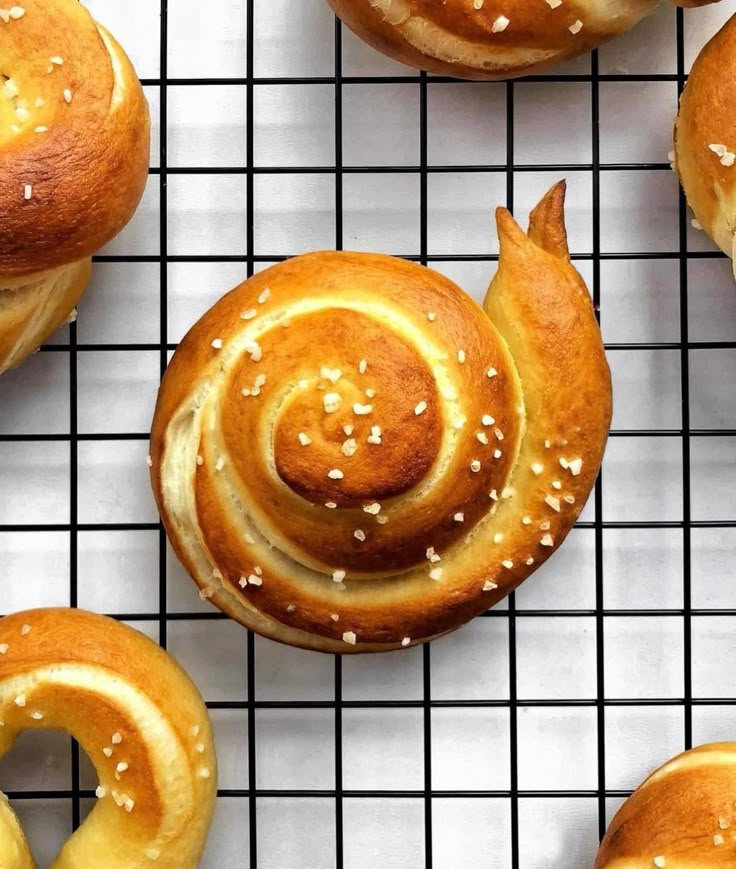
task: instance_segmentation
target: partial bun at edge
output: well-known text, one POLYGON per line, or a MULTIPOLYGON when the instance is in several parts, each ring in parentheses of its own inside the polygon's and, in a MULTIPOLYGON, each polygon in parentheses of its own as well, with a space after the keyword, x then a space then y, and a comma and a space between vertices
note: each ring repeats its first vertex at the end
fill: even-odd
POLYGON ((736 115, 733 110, 736 99, 736 16, 733 16, 703 48, 694 62, 682 95, 674 130, 675 165, 689 205, 703 229, 725 254, 733 259, 736 224, 736 115))
POLYGON ((594 869, 701 869, 736 866, 736 743, 714 743, 696 748, 676 756, 651 774, 623 804, 611 822, 600 847, 594 869))
MULTIPOLYGON (((58 730, 75 737, 96 769, 99 785, 91 812, 65 842, 53 866, 104 869, 197 869, 204 848, 216 800, 217 764, 211 720, 199 691, 180 665, 151 639, 123 623, 95 613, 69 608, 46 608, 13 613, 0 621, 0 758, 10 751, 17 738, 27 730, 58 730)), ((7 801, 0 799, 0 866, 27 869, 34 867, 25 837, 7 801)))
POLYGON ((68 319, 90 278, 91 256, 117 235, 132 217, 144 191, 148 175, 150 132, 149 111, 143 91, 132 65, 120 46, 77 0, 55 0, 51 3, 27 0, 22 16, 3 25, 5 79, 0 90, 0 246, 0 373, 19 364, 68 319))
MULTIPOLYGON (((529 74, 549 65, 586 53, 630 29, 656 9, 656 0, 607 0, 606 4, 580 0, 573 2, 527 2, 501 3, 497 0, 444 0, 440 3, 428 3, 421 0, 327 0, 337 15, 360 38, 377 50, 402 63, 440 75, 482 80, 506 79, 529 74)), ((712 0, 683 0, 682 5, 701 5, 712 0)))

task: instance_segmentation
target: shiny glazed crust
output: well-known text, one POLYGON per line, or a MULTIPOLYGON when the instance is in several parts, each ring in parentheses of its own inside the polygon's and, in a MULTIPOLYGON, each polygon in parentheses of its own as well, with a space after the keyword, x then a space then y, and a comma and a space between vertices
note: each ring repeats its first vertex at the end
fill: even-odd
MULTIPOLYGON (((403 63, 438 74, 474 79, 502 79, 528 74, 548 64, 558 62, 589 51, 615 36, 627 31, 656 8, 656 0, 545 0, 511 0, 388 0, 327 0, 338 16, 361 38, 375 48, 403 63)), ((680 5, 703 5, 702 0, 686 0, 680 5)))
POLYGON ((611 415, 610 376, 588 291, 568 259, 563 216, 564 184, 555 186, 533 213, 528 237, 505 209, 499 209, 500 263, 483 310, 451 281, 419 265, 386 256, 349 253, 318 253, 293 259, 258 274, 220 300, 184 338, 164 378, 152 427, 152 486, 172 544, 203 595, 240 622, 273 639, 321 651, 382 651, 426 640, 453 629, 504 597, 550 556, 574 524, 598 473, 611 415))
MULTIPOLYGON (((84 866, 99 869, 137 869, 141 866, 196 869, 203 849, 215 801, 217 771, 211 724, 203 701, 190 679, 172 658, 144 635, 111 619, 76 609, 40 609, 7 616, 0 623, 0 757, 10 750, 17 736, 28 729, 61 729, 76 737, 94 764, 100 781, 97 804, 78 830, 67 841, 51 867, 61 869, 84 866)), ((31 869, 35 866, 21 828, 5 798, 0 799, 0 865, 5 869, 31 869)))
POLYGON ((116 41, 76 0, 26 0, 21 17, 0 16, 0 300, 0 372, 19 363, 68 317, 89 279, 89 258, 125 226, 132 216, 143 192, 147 177, 150 130, 147 102, 132 65, 116 41))
POLYGON ((680 101, 680 107, 675 126, 675 164, 689 204, 703 229, 728 256, 733 258, 734 233, 736 229, 736 119, 733 109, 736 95, 736 19, 734 15, 703 48, 694 63, 680 101))
POLYGON ((705 869, 709 867, 730 867, 736 865, 736 743, 718 743, 699 747, 675 757, 652 774, 621 807, 612 821, 601 845, 594 869, 705 869))

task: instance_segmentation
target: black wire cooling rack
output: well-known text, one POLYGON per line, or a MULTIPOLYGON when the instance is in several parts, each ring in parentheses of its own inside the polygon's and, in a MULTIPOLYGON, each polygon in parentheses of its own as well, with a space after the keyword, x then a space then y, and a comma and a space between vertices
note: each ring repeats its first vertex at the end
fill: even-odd
MULTIPOLYGON (((601 82, 673 82, 680 93, 686 80, 685 14, 676 11, 676 72, 672 74, 600 74, 598 53, 593 53, 590 73, 535 76, 525 82, 564 83, 577 82, 589 84, 592 158, 588 164, 517 164, 514 115, 516 82, 505 83, 507 161, 492 165, 431 166, 428 156, 428 89, 453 80, 414 74, 351 77, 343 74, 343 28, 334 24, 334 75, 323 77, 259 78, 253 74, 259 12, 257 0, 245 1, 247 53, 242 78, 169 78, 170 20, 173 5, 162 0, 160 12, 160 78, 143 79, 149 93, 158 92, 161 130, 167 130, 170 87, 197 88, 204 100, 211 85, 232 86, 244 90, 246 105, 245 165, 172 167, 167 160, 167 136, 162 132, 158 167, 149 170, 160 197, 160 255, 99 255, 97 263, 146 262, 158 267, 160 315, 158 343, 81 343, 74 323, 67 339, 43 348, 44 353, 59 354, 59 364, 69 365, 68 433, 0 434, 0 455, 32 445, 62 444, 69 449, 68 523, 0 524, 0 555, 8 534, 56 532, 69 536, 69 604, 79 605, 79 535, 102 532, 149 533, 158 537, 158 601, 156 611, 111 613, 146 629, 166 648, 175 623, 223 623, 225 617, 209 609, 171 611, 170 559, 162 526, 154 522, 80 522, 79 455, 86 442, 147 442, 147 431, 87 433, 79 429, 78 366, 84 353, 157 353, 161 375, 176 344, 169 342, 170 265, 177 263, 242 263, 243 277, 285 256, 256 250, 256 185, 259 175, 324 174, 334 177, 334 246, 341 250, 345 243, 343 200, 345 178, 362 173, 415 173, 419 186, 419 253, 408 256, 425 264, 475 261, 492 263, 493 254, 433 254, 428 234, 429 182, 435 173, 489 173, 505 179, 505 205, 514 210, 515 184, 523 172, 549 172, 561 177, 586 173, 592 188, 592 251, 573 257, 585 267, 596 306, 601 306, 601 265, 608 260, 665 260, 676 264, 679 296, 679 340, 607 344, 610 359, 624 351, 672 351, 679 360, 681 427, 617 429, 610 436, 627 444, 642 438, 677 445, 681 462, 681 503, 677 518, 604 522, 603 492, 607 482, 606 466, 578 531, 593 538, 594 555, 586 581, 595 593, 584 608, 525 608, 517 605, 518 594, 480 618, 503 621, 507 628, 507 650, 499 665, 507 669, 508 696, 458 700, 434 697, 432 669, 436 646, 421 647, 421 691, 416 699, 349 699, 343 678, 350 663, 336 656, 331 660, 333 697, 326 699, 261 699, 258 688, 257 655, 269 655, 268 648, 251 634, 243 635, 242 695, 208 702, 214 717, 222 710, 243 710, 242 726, 233 736, 236 752, 247 753, 247 768, 239 787, 220 787, 218 805, 237 801, 237 810, 215 826, 212 837, 226 837, 242 831, 243 852, 205 859, 206 866, 293 869, 352 869, 377 864, 357 856, 354 844, 355 813, 373 801, 413 801, 424 828, 405 831, 412 841, 408 854, 397 851, 404 869, 465 869, 466 863, 454 863, 438 840, 454 834, 436 814, 440 800, 486 800, 492 817, 503 815, 507 844, 502 852, 471 864, 496 869, 518 869, 564 864, 543 849, 530 858, 524 844, 530 835, 525 807, 533 800, 584 800, 595 805, 593 834, 603 835, 611 810, 630 790, 609 787, 607 760, 611 736, 607 721, 613 709, 628 707, 679 707, 682 711, 680 748, 690 747, 694 740, 694 710, 734 703, 729 696, 700 696, 693 688, 693 623, 707 617, 734 619, 736 607, 694 607, 692 589, 692 535, 699 529, 736 529, 736 519, 699 519, 692 514, 691 451, 695 442, 707 451, 711 438, 729 440, 736 432, 733 428, 691 428, 691 366, 694 355, 703 351, 736 351, 736 341, 690 341, 688 298, 692 262, 722 256, 713 250, 688 251, 689 216, 682 196, 679 201, 678 247, 674 250, 611 252, 601 250, 601 178, 608 172, 670 172, 668 161, 636 163, 602 163, 599 120, 601 82), (334 166, 265 166, 255 165, 255 93, 260 86, 315 85, 334 87, 334 166), (245 176, 246 253, 227 256, 174 255, 169 249, 168 184, 173 175, 245 176), (398 165, 348 166, 343 159, 343 113, 346 85, 392 85, 411 83, 419 87, 419 163, 414 166, 398 165), (595 660, 594 694, 586 697, 520 697, 517 634, 522 619, 585 619, 594 634, 595 660), (508 788, 439 790, 434 783, 433 730, 438 710, 468 711, 495 708, 508 713, 508 759, 508 788), (582 788, 528 788, 520 778, 519 718, 531 709, 575 710, 583 707, 595 717, 595 786, 582 788), (346 787, 345 719, 356 710, 395 710, 397 715, 421 716, 422 785, 411 789, 346 787), (664 528, 679 536, 677 551, 681 566, 681 605, 636 609, 605 606, 605 532, 661 532, 664 528), (653 696, 615 697, 606 691, 606 630, 619 617, 642 619, 676 618, 682 638, 673 651, 681 661, 682 691, 653 696), (268 710, 300 710, 307 728, 310 712, 324 709, 334 745, 334 784, 312 788, 266 787, 259 779, 259 718, 268 710), (272 800, 290 803, 308 800, 327 801, 332 819, 328 836, 333 844, 322 854, 273 858, 263 827, 264 811, 272 800)), ((71 804, 71 827, 77 828, 93 795, 77 745, 72 744, 69 788, 9 789, 9 795, 22 813, 27 801, 65 801, 71 804)), ((278 830, 283 839, 293 835, 288 822, 278 830)), ((666 758, 652 752, 650 766, 666 758)), ((395 864, 379 857, 378 864, 389 868, 395 864)), ((587 853, 591 859, 597 842, 591 841, 587 853)), ((241 666, 229 659, 221 667, 241 666)), ((543 842, 549 831, 534 834, 543 842)), ((204 646, 195 654, 208 656, 204 646)), ((382 670, 390 680, 391 666, 382 670)))

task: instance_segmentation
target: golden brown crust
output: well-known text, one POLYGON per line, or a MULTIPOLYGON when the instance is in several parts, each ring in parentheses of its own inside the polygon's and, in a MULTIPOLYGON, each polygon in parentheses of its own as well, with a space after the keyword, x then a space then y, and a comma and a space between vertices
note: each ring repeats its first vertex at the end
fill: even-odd
POLYGON ((153 490, 174 548, 207 597, 239 621, 275 639, 325 651, 378 651, 430 638, 458 626, 504 596, 549 556, 573 525, 597 475, 610 420, 610 378, 589 296, 565 252, 563 213, 564 185, 557 185, 532 216, 531 242, 504 209, 498 215, 502 257, 484 311, 451 281, 416 264, 378 255, 325 252, 299 257, 258 274, 219 301, 184 338, 164 378, 153 423, 151 447, 153 490))
POLYGON ((736 121, 733 110, 736 95, 736 15, 703 47, 694 63, 680 101, 680 107, 675 126, 675 164, 689 204, 701 226, 728 256, 733 257, 733 240, 736 227, 736 121))
MULTIPOLYGON (((87 259, 121 230, 132 216, 144 190, 147 177, 150 138, 148 106, 131 63, 115 40, 76 0, 26 0, 21 17, 0 20, 3 44, 0 74, 0 290, 6 297, 0 308, 0 346, 18 343, 9 338, 24 304, 11 299, 13 289, 35 287, 44 300, 36 306, 30 320, 47 306, 48 277, 87 259)), ((42 329, 34 328, 26 343, 33 351, 37 333, 50 332, 73 308, 79 293, 75 291, 64 298, 61 291, 55 307, 66 307, 59 319, 52 310, 43 315, 42 329)), ((15 357, 11 363, 0 354, 0 371, 21 360, 15 357)))
POLYGON ((510 3, 499 0, 445 0, 441 3, 430 0, 328 0, 338 16, 361 38, 380 51, 406 64, 438 74, 474 79, 503 79, 527 74, 547 65, 585 53, 632 27, 656 8, 654 0, 572 0, 532 3, 519 0, 510 3))
MULTIPOLYGON (((0 757, 9 750, 20 733, 30 728, 63 729, 78 739, 97 769, 101 787, 97 806, 78 831, 68 840, 53 866, 57 869, 83 865, 111 869, 135 869, 147 866, 195 869, 204 846, 216 795, 216 762, 211 725, 202 698, 189 678, 170 656, 142 634, 108 618, 79 610, 45 609, 14 614, 0 620, 0 757)), ((0 829, 17 827, 16 836, 0 833, 0 864, 4 855, 22 852, 22 836, 7 807, 0 806, 0 829)), ((17 868, 30 869, 34 864, 18 857, 17 868)))
POLYGON ((0 373, 17 366, 39 347, 61 326, 70 320, 75 306, 89 283, 92 265, 91 259, 86 259, 51 272, 39 279, 17 284, 12 288, 0 289, 0 373))
POLYGON ((658 866, 667 869, 701 869, 712 866, 726 867, 736 865, 736 743, 718 743, 699 747, 674 758, 655 771, 620 808, 608 828, 595 863, 595 869, 651 869, 658 866))
MULTIPOLYGON (((612 395, 610 374, 587 286, 569 260, 564 222, 564 183, 554 186, 530 215, 529 233, 525 235, 506 209, 497 210, 500 244, 499 268, 485 302, 486 312, 506 341, 520 379, 526 413, 526 429, 513 478, 514 488, 525 492, 532 516, 543 518, 538 529, 551 535, 557 547, 572 527, 594 485, 600 467, 612 413, 612 395), (559 499, 559 511, 549 508, 549 499, 559 499)), ((512 512, 508 518, 515 547, 523 548, 525 537, 512 512)), ((521 568, 516 573, 514 588, 528 575, 521 568)), ((493 603, 513 589, 507 586, 502 594, 493 592, 493 603)))

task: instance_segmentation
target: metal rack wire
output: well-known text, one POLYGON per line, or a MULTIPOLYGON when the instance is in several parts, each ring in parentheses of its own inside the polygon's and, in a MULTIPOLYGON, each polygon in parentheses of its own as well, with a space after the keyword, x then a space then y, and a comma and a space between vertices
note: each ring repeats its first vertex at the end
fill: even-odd
MULTIPOLYGON (((692 530, 736 528, 736 519, 694 519, 691 495, 691 450, 694 439, 733 438, 733 428, 692 428, 690 408, 691 354, 703 350, 734 351, 736 340, 691 341, 689 331, 688 302, 689 262, 722 256, 713 250, 688 250, 688 215, 683 197, 679 198, 678 250, 606 251, 601 246, 601 179, 608 171, 670 172, 667 162, 601 163, 600 86, 603 82, 674 82, 679 94, 686 80, 685 29, 683 10, 676 11, 676 74, 600 74, 598 54, 593 55, 590 74, 561 74, 532 77, 529 81, 590 84, 591 162, 572 164, 520 164, 515 161, 515 82, 505 83, 507 161, 490 165, 434 165, 429 160, 428 89, 451 81, 426 75, 352 76, 343 75, 343 28, 334 25, 334 76, 267 78, 255 76, 254 58, 258 27, 256 0, 245 2, 247 53, 242 78, 173 78, 168 75, 170 4, 160 0, 160 78, 143 79, 146 87, 159 93, 161 130, 166 131, 171 86, 205 89, 215 84, 243 88, 246 102, 245 164, 218 168, 169 166, 166 135, 161 135, 159 166, 150 170, 160 198, 160 253, 156 255, 100 255, 97 263, 146 262, 159 266, 159 343, 82 343, 75 324, 70 327, 68 341, 44 347, 43 352, 68 357, 68 433, 0 433, 0 456, 14 446, 62 444, 69 448, 68 522, 0 523, 0 556, 5 534, 56 532, 69 536, 69 604, 79 605, 79 535, 114 531, 132 535, 147 532, 158 538, 158 601, 156 611, 115 611, 114 616, 148 628, 166 648, 173 623, 226 622, 217 611, 171 608, 168 576, 171 566, 162 527, 154 521, 88 522, 80 514, 80 445, 91 442, 146 442, 147 431, 84 432, 79 427, 79 361, 84 353, 157 353, 161 375, 174 348, 169 327, 169 267, 173 263, 241 262, 245 276, 285 255, 256 249, 256 180, 260 175, 317 174, 334 177, 334 247, 345 247, 344 184, 347 176, 371 173, 417 175, 419 187, 419 251, 405 254, 425 264, 495 260, 494 255, 433 253, 428 228, 430 178, 439 173, 491 173, 505 177, 506 205, 514 210, 516 179, 525 172, 589 173, 592 187, 592 250, 573 258, 589 268, 589 283, 596 306, 601 306, 601 264, 610 260, 666 260, 678 263, 680 340, 608 343, 610 357, 621 351, 672 351, 679 356, 681 427, 615 429, 611 439, 661 438, 677 442, 681 451, 681 519, 604 520, 605 469, 579 530, 593 538, 594 560, 588 583, 595 588, 592 600, 581 608, 519 605, 518 594, 480 618, 506 624, 507 696, 460 699, 433 696, 433 645, 421 647, 421 695, 415 698, 363 699, 345 695, 346 661, 332 658, 332 698, 268 699, 259 698, 257 660, 263 648, 251 633, 246 638, 241 697, 209 700, 210 710, 242 710, 247 716, 238 750, 247 753, 247 774, 238 787, 221 786, 218 802, 237 801, 240 824, 248 828, 242 853, 208 857, 205 866, 296 869, 363 869, 350 842, 354 825, 347 829, 346 806, 362 801, 403 800, 420 804, 423 829, 401 857, 403 869, 450 869, 445 848, 438 857, 438 840, 449 833, 436 818, 439 800, 479 800, 508 811, 506 850, 474 865, 520 869, 554 864, 553 855, 531 857, 524 849, 524 807, 535 799, 594 801, 596 833, 603 835, 612 806, 630 790, 610 786, 607 762, 610 740, 606 719, 612 709, 628 707, 677 707, 683 709, 681 747, 690 747, 694 742, 693 710, 734 702, 728 696, 700 697, 693 689, 693 618, 736 617, 736 608, 694 606, 692 588, 692 530), (334 166, 261 166, 255 161, 255 91, 266 85, 316 85, 334 87, 334 166), (351 166, 344 161, 343 118, 346 85, 419 84, 419 161, 417 165, 351 166), (245 176, 245 252, 219 256, 172 253, 169 246, 168 182, 175 175, 245 176), (628 609, 606 605, 604 534, 610 530, 664 530, 681 535, 681 605, 628 609), (616 617, 651 619, 670 616, 682 620, 682 690, 678 695, 614 697, 607 686, 606 631, 616 617), (528 697, 519 691, 519 619, 584 619, 591 625, 595 640, 594 695, 583 697, 528 697), (595 717, 595 786, 579 788, 527 787, 520 773, 520 716, 533 709, 589 709, 595 717), (508 712, 508 786, 496 788, 438 788, 435 781, 434 731, 437 710, 496 710, 508 712), (356 710, 390 710, 421 715, 421 787, 347 787, 345 721, 356 710), (334 717, 332 725, 334 785, 305 788, 264 786, 259 777, 259 716, 266 710, 324 711, 334 717), (279 864, 264 848, 262 810, 269 800, 327 800, 333 809, 328 853, 279 864)), ((71 827, 77 828, 94 790, 87 786, 78 747, 72 745, 69 788, 10 789, 8 796, 20 807, 28 801, 60 800, 71 804, 71 827)), ((217 832, 218 837, 235 834, 234 815, 217 832)))

